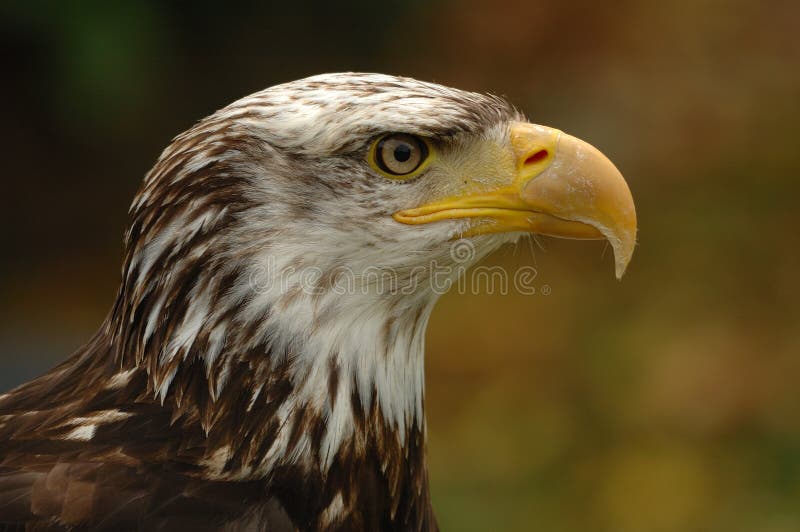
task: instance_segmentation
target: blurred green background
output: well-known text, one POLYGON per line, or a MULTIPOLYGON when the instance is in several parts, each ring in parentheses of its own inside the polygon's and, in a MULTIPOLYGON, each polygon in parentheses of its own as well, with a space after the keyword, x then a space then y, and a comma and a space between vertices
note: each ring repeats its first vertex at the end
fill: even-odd
POLYGON ((209 4, 194 2, 3 2, 0 30, 5 72, 2 84, 2 208, 0 212, 0 391, 44 371, 88 339, 111 305, 118 279, 126 211, 139 182, 171 137, 228 102, 266 86, 320 72, 356 70, 408 75, 457 87, 505 94, 535 122, 559 127, 600 147, 626 175, 638 205, 641 244, 622 283, 613 279, 611 253, 601 244, 542 239, 542 246, 501 251, 487 263, 509 266, 534 265, 550 295, 446 295, 431 319, 427 357, 429 449, 434 504, 443 530, 513 530, 647 532, 673 531, 778 532, 800 530, 800 215, 798 211, 800 155, 800 6, 797 2, 731 1, 656 2, 384 1, 339 3, 209 4))

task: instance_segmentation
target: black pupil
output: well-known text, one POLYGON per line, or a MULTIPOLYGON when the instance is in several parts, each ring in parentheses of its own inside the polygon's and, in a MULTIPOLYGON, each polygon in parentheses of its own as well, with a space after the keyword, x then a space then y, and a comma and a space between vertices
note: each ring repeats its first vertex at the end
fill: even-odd
POLYGON ((411 147, 407 144, 399 144, 395 149, 393 154, 395 159, 399 162, 405 162, 409 160, 411 156, 412 152, 411 147))

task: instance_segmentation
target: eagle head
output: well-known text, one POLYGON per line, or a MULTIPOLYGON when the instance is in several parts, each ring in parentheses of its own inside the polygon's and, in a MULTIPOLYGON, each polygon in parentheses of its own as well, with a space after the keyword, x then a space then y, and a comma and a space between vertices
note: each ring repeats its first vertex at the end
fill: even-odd
POLYGON ((528 123, 520 112, 499 97, 468 92, 406 78, 372 74, 342 73, 316 76, 265 89, 227 106, 175 138, 147 176, 131 208, 122 286, 111 321, 118 358, 124 363, 147 366, 152 391, 163 401, 172 393, 179 403, 189 385, 180 378, 188 366, 204 368, 209 395, 215 401, 231 383, 234 368, 246 363, 250 377, 243 391, 255 403, 279 367, 291 385, 293 408, 309 409, 325 421, 318 460, 328 464, 356 426, 351 400, 378 407, 383 420, 404 438, 410 427, 422 425, 424 332, 432 307, 447 281, 499 246, 529 233, 581 239, 607 239, 615 251, 617 276, 622 276, 635 244, 636 216, 629 188, 615 166, 594 147, 556 129, 528 123), (468 242, 468 254, 454 252, 454 242, 468 242))

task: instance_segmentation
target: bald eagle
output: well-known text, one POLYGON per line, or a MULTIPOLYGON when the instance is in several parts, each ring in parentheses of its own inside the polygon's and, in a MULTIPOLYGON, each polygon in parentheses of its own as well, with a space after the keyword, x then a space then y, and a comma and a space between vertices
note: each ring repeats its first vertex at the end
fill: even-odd
POLYGON ((0 397, 0 530, 270 530, 438 530, 430 502, 425 454, 423 350, 426 324, 440 292, 431 282, 432 268, 453 265, 452 242, 461 238, 473 247, 470 264, 526 233, 583 239, 608 239, 615 253, 617 277, 623 274, 635 246, 636 218, 630 191, 617 169, 597 149, 556 129, 531 124, 504 99, 388 75, 344 73, 317 76, 268 88, 227 106, 175 138, 146 177, 130 209, 120 287, 112 308, 93 338, 62 365, 0 397), (391 272, 398 289, 383 288, 366 270, 377 267, 391 272))

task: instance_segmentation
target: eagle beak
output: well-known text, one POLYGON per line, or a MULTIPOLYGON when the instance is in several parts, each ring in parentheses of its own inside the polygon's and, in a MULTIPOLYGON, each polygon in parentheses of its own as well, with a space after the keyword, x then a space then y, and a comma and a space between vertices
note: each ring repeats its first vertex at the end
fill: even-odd
POLYGON ((628 185, 616 167, 598 150, 589 144, 558 130, 527 123, 515 123, 510 126, 508 144, 511 153, 510 178, 487 187, 486 182, 467 180, 463 193, 419 207, 394 213, 394 220, 407 224, 423 224, 448 219, 470 218, 476 220, 463 236, 516 231, 522 231, 570 239, 608 239, 614 251, 617 279, 622 276, 631 258, 635 245, 637 224, 634 204, 628 185))

